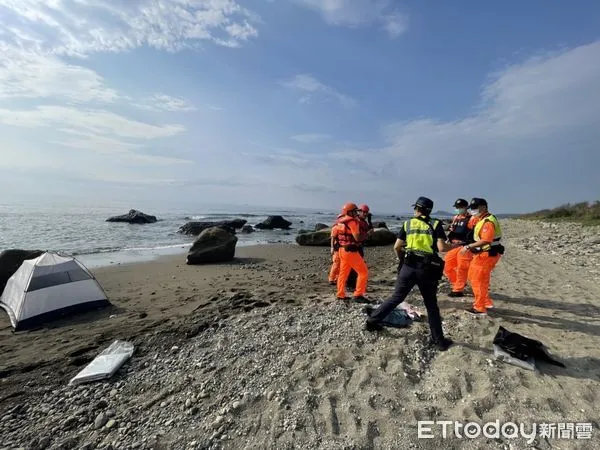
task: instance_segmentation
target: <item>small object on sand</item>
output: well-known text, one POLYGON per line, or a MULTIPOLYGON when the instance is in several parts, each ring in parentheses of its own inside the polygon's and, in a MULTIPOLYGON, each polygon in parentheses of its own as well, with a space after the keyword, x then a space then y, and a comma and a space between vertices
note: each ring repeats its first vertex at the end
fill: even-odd
MULTIPOLYGON (((405 328, 411 325, 413 320, 409 315, 406 310, 400 308, 396 308, 382 321, 380 322, 380 326, 396 328, 405 328)), ((370 317, 373 312, 377 307, 367 306, 362 310, 364 314, 370 317)))
POLYGON ((405 311, 408 315, 413 321, 421 321, 422 319, 421 315, 416 308, 412 305, 405 302, 403 302, 397 307, 405 311))
POLYGON ((134 349, 134 345, 128 341, 115 340, 112 344, 101 353, 81 371, 68 383, 71 385, 76 385, 88 382, 111 378, 121 366, 133 355, 134 349))
POLYGON ((541 342, 513 332, 508 331, 504 327, 500 326, 492 343, 511 356, 526 362, 530 357, 536 360, 540 360, 559 367, 566 367, 563 363, 554 359, 550 354, 545 345, 541 342))
POLYGON ((504 362, 520 367, 527 370, 535 371, 535 359, 531 356, 524 360, 516 358, 512 356, 508 353, 503 350, 498 346, 494 344, 493 346, 494 350, 494 355, 495 359, 504 362))

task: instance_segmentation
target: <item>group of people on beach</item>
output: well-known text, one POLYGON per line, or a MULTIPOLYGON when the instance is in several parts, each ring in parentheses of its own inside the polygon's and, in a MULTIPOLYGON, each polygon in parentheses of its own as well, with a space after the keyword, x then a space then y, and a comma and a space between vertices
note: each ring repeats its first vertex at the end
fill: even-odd
MULTIPOLYGON (((428 197, 419 197, 413 205, 414 217, 404 222, 397 236, 394 248, 399 264, 395 288, 393 295, 372 311, 366 322, 366 329, 370 331, 382 330, 381 324, 394 309, 404 301, 414 286, 418 286, 425 304, 431 335, 431 343, 444 352, 452 345, 452 340, 444 336, 437 299, 438 282, 446 275, 452 287, 449 297, 463 297, 467 282, 471 285, 474 297, 473 305, 466 311, 476 316, 485 316, 494 305, 489 295, 489 287, 491 274, 504 252, 504 248, 501 243, 502 231, 497 217, 490 213, 486 199, 474 197, 470 202, 460 197, 454 204, 455 214, 446 234, 442 221, 431 217, 434 204, 428 197), (445 253, 444 259, 439 253, 445 253)), ((331 246, 332 264, 328 280, 337 287, 336 298, 347 302, 346 287, 351 272, 356 271, 356 282, 352 299, 361 303, 371 303, 366 296, 368 280, 368 268, 364 258, 364 245, 373 229, 369 207, 363 203, 360 207, 353 203, 346 203, 331 230, 331 246)))

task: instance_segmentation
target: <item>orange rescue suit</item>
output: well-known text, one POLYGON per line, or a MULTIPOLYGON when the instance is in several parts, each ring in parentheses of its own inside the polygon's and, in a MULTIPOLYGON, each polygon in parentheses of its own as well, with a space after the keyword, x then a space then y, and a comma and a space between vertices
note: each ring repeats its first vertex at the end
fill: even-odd
POLYGON ((368 276, 368 269, 364 260, 359 253, 360 246, 365 238, 361 231, 361 227, 358 219, 350 216, 346 216, 339 220, 335 231, 340 247, 339 251, 340 269, 337 281, 337 298, 346 298, 345 288, 347 280, 351 270, 354 269, 357 273, 357 281, 354 293, 354 297, 364 296, 366 292, 368 276))
MULTIPOLYGON (((489 296, 489 289, 491 273, 500 259, 500 255, 490 256, 488 252, 482 252, 474 255, 468 273, 468 279, 473 290, 474 298, 474 309, 481 312, 485 312, 489 308, 494 306, 493 302, 489 296)), ((495 239, 495 228, 493 223, 487 221, 482 227, 480 234, 480 239, 491 242, 495 239)))
MULTIPOLYGON (((447 252, 445 257, 444 274, 448 279, 452 287, 452 292, 462 292, 467 284, 468 274, 470 264, 473 258, 473 253, 469 252, 461 254, 462 247, 457 247, 447 252)), ((467 214, 459 214, 454 217, 450 230, 452 230, 455 223, 464 223, 465 220, 469 220, 466 226, 469 230, 473 230, 479 219, 475 216, 471 216, 467 214)))
MULTIPOLYGON (((330 269, 328 278, 330 283, 336 282, 339 274, 340 266, 340 262, 339 253, 338 249, 334 248, 334 251, 332 255, 332 264, 330 269)), ((343 215, 339 215, 336 221, 332 227, 331 233, 331 237, 333 238, 335 243, 337 244, 337 236, 338 230, 337 226, 340 219, 344 217, 343 215)))

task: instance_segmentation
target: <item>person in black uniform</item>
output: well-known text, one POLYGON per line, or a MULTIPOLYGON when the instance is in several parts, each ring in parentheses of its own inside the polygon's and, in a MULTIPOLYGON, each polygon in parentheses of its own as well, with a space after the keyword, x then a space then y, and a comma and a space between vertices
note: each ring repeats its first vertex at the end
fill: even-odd
POLYGON ((382 330, 381 323, 398 305, 404 301, 414 286, 417 285, 425 303, 431 335, 431 343, 443 352, 452 345, 452 340, 444 337, 439 309, 437 302, 437 295, 438 283, 443 274, 443 260, 438 253, 450 250, 454 247, 446 242, 447 238, 440 220, 429 218, 434 204, 429 198, 419 197, 413 206, 415 217, 404 222, 403 226, 398 234, 394 249, 401 262, 401 266, 397 276, 395 290, 392 296, 372 312, 366 322, 366 329, 370 331, 382 330))

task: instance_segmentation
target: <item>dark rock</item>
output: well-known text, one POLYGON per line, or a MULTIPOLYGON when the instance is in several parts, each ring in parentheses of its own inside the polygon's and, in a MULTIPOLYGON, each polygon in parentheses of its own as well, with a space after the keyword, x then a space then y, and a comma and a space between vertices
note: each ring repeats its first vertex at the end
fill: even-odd
POLYGON ((248 234, 252 233, 255 231, 253 227, 250 225, 244 225, 241 230, 241 233, 248 234))
POLYGON ((235 230, 242 228, 248 222, 243 219, 234 219, 235 220, 209 222, 197 221, 189 222, 182 226, 177 232, 188 235, 197 236, 201 234, 205 229, 216 227, 221 228, 231 233, 231 234, 235 234, 235 230))
MULTIPOLYGON (((325 247, 330 246, 331 233, 330 229, 313 232, 307 232, 296 235, 296 242, 302 246, 320 246, 325 247)), ((390 245, 396 242, 396 234, 385 228, 375 228, 368 238, 364 245, 368 247, 390 245)))
POLYGON ((154 216, 145 214, 139 211, 131 209, 128 214, 117 216, 111 217, 105 221, 110 222, 123 222, 133 224, 142 224, 155 223, 158 219, 154 216))
POLYGON ((288 221, 281 216, 270 216, 264 221, 256 225, 255 228, 260 229, 266 229, 270 230, 277 229, 285 229, 285 230, 289 229, 292 223, 288 221))
POLYGON ((331 238, 331 230, 327 229, 313 232, 307 232, 297 235, 295 240, 299 245, 304 246, 320 246, 325 247, 330 246, 331 238))
POLYGON ((374 228, 388 228, 385 222, 375 222, 373 225, 374 228))
POLYGON ((0 294, 2 293, 9 278, 15 273, 25 260, 37 258, 45 252, 38 250, 30 250, 11 249, 0 252, 0 294))
POLYGON ((78 419, 74 416, 68 416, 63 423, 63 428, 68 429, 70 428, 78 422, 78 419))
POLYGON ((108 407, 108 403, 106 399, 101 399, 96 403, 95 407, 99 410, 104 409, 108 407))
POLYGON ((213 227, 204 230, 196 240, 189 251, 186 262, 189 264, 200 264, 222 262, 230 261, 234 259, 235 253, 235 249, 238 238, 233 234, 219 227, 213 227))
POLYGON ((317 223, 315 226, 315 227, 314 231, 318 231, 330 228, 328 225, 321 223, 317 223))
POLYGON ((386 228, 375 228, 371 234, 370 234, 365 243, 365 247, 380 246, 384 246, 394 244, 397 238, 397 235, 386 228))

